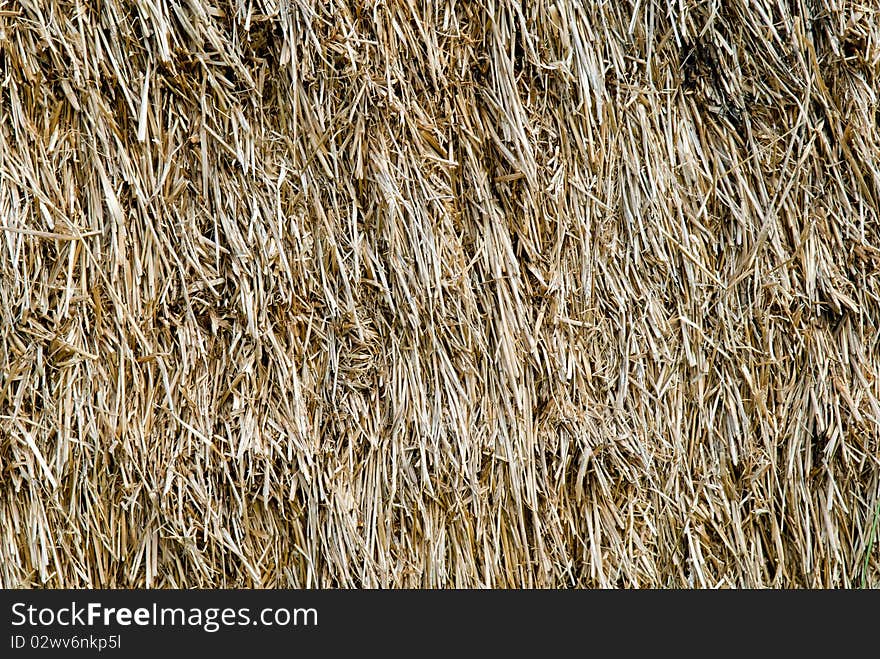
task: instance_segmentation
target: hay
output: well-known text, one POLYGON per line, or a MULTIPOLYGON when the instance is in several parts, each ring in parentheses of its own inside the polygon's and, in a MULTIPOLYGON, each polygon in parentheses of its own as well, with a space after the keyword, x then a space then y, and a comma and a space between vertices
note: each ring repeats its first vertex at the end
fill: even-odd
POLYGON ((8 587, 422 587, 653 586, 855 587, 880 584, 880 223, 880 5, 874 0, 634 0, 606 2, 482 0, 0 0, 0 585, 8 587))

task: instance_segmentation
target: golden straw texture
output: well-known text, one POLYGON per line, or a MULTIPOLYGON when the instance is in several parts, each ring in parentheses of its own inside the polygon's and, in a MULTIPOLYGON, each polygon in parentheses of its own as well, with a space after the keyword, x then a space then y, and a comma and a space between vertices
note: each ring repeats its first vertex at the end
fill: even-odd
POLYGON ((0 586, 13 587, 854 587, 880 585, 880 107, 880 2, 870 0, 0 0, 0 586))

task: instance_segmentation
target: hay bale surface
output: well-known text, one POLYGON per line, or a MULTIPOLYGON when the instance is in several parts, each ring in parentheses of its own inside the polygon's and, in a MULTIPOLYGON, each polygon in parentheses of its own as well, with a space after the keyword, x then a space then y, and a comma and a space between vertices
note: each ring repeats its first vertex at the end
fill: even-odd
POLYGON ((7 587, 538 587, 854 587, 880 584, 877 528, 880 511, 880 108, 880 7, 876 0, 627 0, 616 2, 480 0, 0 0, 0 585, 7 587))

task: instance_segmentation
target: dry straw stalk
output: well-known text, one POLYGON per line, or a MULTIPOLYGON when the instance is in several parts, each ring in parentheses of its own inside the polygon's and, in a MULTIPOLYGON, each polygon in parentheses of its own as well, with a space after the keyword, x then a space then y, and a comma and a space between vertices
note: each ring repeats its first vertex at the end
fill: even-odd
POLYGON ((880 584, 877 520, 880 509, 880 138, 880 6, 876 0, 0 0, 0 585, 8 587, 219 587, 513 587, 853 587, 880 584))

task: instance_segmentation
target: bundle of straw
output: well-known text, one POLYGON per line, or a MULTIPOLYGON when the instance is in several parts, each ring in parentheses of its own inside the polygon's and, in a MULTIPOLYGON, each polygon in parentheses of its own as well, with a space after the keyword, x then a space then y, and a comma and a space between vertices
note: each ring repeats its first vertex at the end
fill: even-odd
POLYGON ((880 584, 880 7, 876 0, 627 0, 0 0, 0 585, 8 587, 855 587, 880 584))

